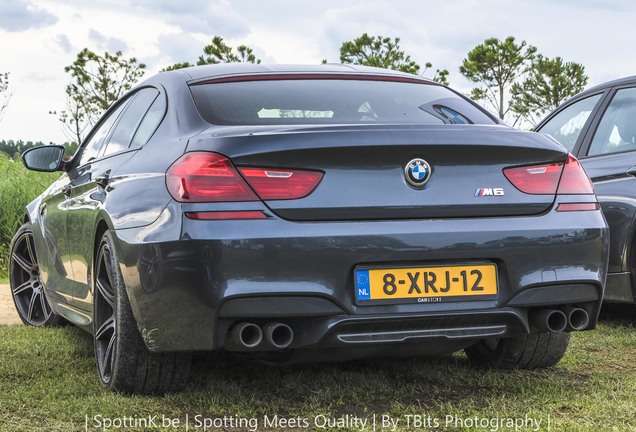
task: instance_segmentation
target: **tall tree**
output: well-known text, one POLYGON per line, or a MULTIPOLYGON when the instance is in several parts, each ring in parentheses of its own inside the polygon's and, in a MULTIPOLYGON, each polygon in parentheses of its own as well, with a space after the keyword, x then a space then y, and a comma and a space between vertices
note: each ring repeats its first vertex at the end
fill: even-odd
POLYGON ((8 105, 11 95, 9 84, 9 72, 0 73, 0 118, 1 120, 3 115, 4 111, 8 105))
POLYGON ((106 52, 101 56, 85 48, 77 55, 77 59, 70 65, 65 67, 65 71, 71 75, 71 83, 67 85, 66 91, 67 97, 67 109, 59 112, 52 111, 64 125, 64 130, 68 137, 78 143, 82 142, 86 130, 94 125, 105 110, 115 101, 133 86, 144 73, 145 65, 133 57, 124 59, 121 51, 117 51, 114 55, 106 52))
POLYGON ((548 112, 554 109, 566 100, 583 90, 588 81, 584 66, 578 63, 566 62, 560 57, 550 59, 538 54, 525 80, 520 83, 514 83, 511 88, 512 104, 511 109, 534 126, 548 112))
POLYGON ((370 36, 366 33, 364 33, 352 41, 347 41, 343 42, 340 48, 340 62, 347 64, 356 64, 383 68, 397 70, 413 74, 417 74, 421 68, 419 64, 412 60, 399 46, 400 38, 394 38, 379 36, 370 36))
MULTIPOLYGON (((393 38, 381 36, 371 36, 366 33, 364 33, 352 41, 347 41, 343 42, 340 48, 340 62, 347 64, 355 64, 396 70, 417 75, 422 67, 400 48, 400 37, 393 38)), ((448 85, 447 77, 449 71, 437 69, 432 79, 443 84, 448 85)), ((426 62, 422 75, 432 67, 432 63, 426 62)), ((328 62, 323 59, 323 63, 328 62)))
MULTIPOLYGON (((261 60, 257 58, 253 51, 253 49, 245 45, 240 45, 234 48, 226 44, 223 38, 217 35, 213 37, 211 43, 207 45, 203 48, 204 54, 200 56, 196 65, 200 65, 226 63, 233 63, 238 62, 260 64, 261 60)), ((188 67, 195 66, 194 64, 188 61, 180 63, 176 63, 161 70, 166 71, 175 70, 188 67)))
POLYGON ((511 86, 528 71, 532 64, 536 51, 534 46, 529 45, 524 41, 517 44, 514 37, 510 36, 503 41, 496 38, 489 38, 471 50, 467 55, 459 69, 460 73, 471 81, 480 85, 472 90, 471 97, 475 100, 484 100, 493 107, 500 118, 505 119, 510 110, 510 105, 508 92, 511 86))

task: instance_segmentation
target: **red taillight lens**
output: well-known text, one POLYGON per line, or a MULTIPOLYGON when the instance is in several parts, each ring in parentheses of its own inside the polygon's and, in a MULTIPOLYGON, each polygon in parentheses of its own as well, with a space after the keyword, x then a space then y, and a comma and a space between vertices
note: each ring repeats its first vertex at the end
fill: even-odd
POLYGON ((175 200, 182 202, 225 202, 271 200, 285 200, 302 198, 310 194, 316 187, 323 177, 323 173, 316 171, 270 169, 262 168, 246 167, 240 168, 240 174, 230 160, 222 155, 210 152, 191 152, 184 155, 175 162, 168 170, 166 174, 166 182, 168 190, 175 200))
POLYGON ((241 173, 260 198, 264 200, 286 200, 303 198, 311 193, 316 187, 323 177, 323 173, 315 171, 293 170, 284 170, 260 168, 248 168, 239 168, 241 173))
POLYGON ((522 192, 529 194, 546 194, 550 195, 559 194, 593 194, 592 183, 577 159, 573 155, 569 155, 565 163, 548 164, 520 167, 506 168, 503 172, 507 179, 518 189, 522 192))
POLYGON ((574 156, 569 155, 565 165, 557 193, 562 195, 569 194, 594 194, 592 182, 585 172, 580 163, 574 156))
POLYGON ((520 167, 506 168, 503 172, 507 179, 518 189, 522 192, 529 194, 550 194, 552 195, 556 193, 563 166, 562 162, 557 164, 548 164, 520 167))
POLYGON ((175 200, 182 202, 208 202, 257 201, 258 198, 226 157, 215 153, 207 152, 192 152, 184 155, 175 162, 168 170, 166 174, 166 181, 168 190, 175 200))

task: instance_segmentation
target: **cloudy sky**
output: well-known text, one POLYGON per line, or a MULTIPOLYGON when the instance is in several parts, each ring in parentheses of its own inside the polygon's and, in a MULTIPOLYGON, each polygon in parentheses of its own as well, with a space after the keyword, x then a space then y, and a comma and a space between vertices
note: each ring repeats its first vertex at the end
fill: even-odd
POLYGON ((559 56, 583 64, 590 78, 589 85, 636 73, 636 49, 635 40, 636 0, 392 0, 325 0, 308 2, 296 0, 135 0, 0 0, 0 72, 10 72, 12 98, 0 122, 0 139, 18 139, 60 143, 67 140, 57 119, 48 111, 64 109, 66 87, 70 77, 63 71, 84 47, 100 53, 121 50, 126 57, 135 57, 146 64, 148 76, 173 63, 196 60, 213 35, 220 35, 231 45, 245 44, 252 47, 264 63, 318 63, 323 59, 338 61, 340 44, 364 33, 401 38, 401 47, 419 63, 432 62, 435 68, 448 68, 450 85, 467 93, 471 85, 457 72, 468 51, 489 37, 504 38, 511 35, 537 47, 539 52, 549 57, 559 56))

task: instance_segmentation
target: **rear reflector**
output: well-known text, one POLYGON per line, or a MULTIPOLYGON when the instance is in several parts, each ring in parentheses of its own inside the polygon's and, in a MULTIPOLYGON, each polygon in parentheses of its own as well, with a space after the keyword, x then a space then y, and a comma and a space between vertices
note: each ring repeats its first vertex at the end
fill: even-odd
POLYGON ((520 167, 505 168, 503 172, 507 179, 518 189, 522 192, 529 194, 545 194, 549 195, 560 194, 593 194, 592 183, 577 159, 573 155, 569 155, 565 163, 546 164, 520 167))
POLYGON ((559 204, 557 208, 557 212, 583 211, 590 211, 599 210, 599 203, 562 203, 564 204, 559 204))
POLYGON ((238 220, 261 219, 267 219, 267 216, 261 211, 215 211, 211 212, 186 212, 185 214, 187 218, 195 220, 238 220))
POLYGON ((289 200, 302 198, 308 195, 314 190, 321 180, 323 176, 323 172, 300 170, 287 170, 245 167, 238 168, 245 179, 261 199, 266 200, 289 200))

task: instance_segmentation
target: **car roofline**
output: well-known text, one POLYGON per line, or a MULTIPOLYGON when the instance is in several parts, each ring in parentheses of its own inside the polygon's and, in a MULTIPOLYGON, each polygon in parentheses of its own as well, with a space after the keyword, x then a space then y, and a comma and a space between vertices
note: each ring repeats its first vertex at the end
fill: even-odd
POLYGON ((602 83, 591 87, 583 91, 575 96, 577 97, 594 93, 605 90, 609 88, 620 86, 628 84, 636 84, 636 75, 620 78, 602 83))
POLYGON ((316 65, 290 64, 274 64, 270 65, 243 63, 229 63, 225 64, 203 65, 162 72, 162 74, 180 74, 188 83, 225 78, 243 76, 259 76, 291 74, 302 75, 331 75, 335 74, 392 77, 401 77, 416 81, 430 83, 437 83, 431 79, 408 73, 394 70, 358 65, 329 63, 316 65))

